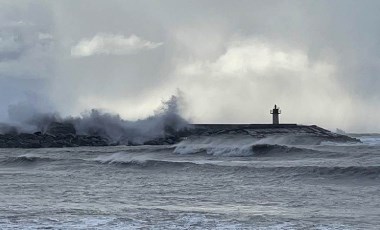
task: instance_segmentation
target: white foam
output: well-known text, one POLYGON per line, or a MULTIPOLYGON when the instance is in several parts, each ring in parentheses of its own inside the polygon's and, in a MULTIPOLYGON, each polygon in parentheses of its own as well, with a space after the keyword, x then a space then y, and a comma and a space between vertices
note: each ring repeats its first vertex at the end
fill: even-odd
POLYGON ((372 146, 376 146, 380 145, 380 136, 362 136, 364 137, 360 137, 360 139, 362 142, 364 144, 372 146))
POLYGON ((142 154, 140 155, 134 154, 134 155, 123 152, 119 152, 109 155, 101 155, 95 158, 94 160, 102 163, 110 163, 108 164, 117 163, 132 163, 143 164, 150 160, 147 156, 142 154))
POLYGON ((27 154, 23 154, 16 157, 23 158, 31 159, 38 158, 43 158, 41 155, 33 153, 25 153, 27 154))
POLYGON ((183 155, 188 154, 205 153, 209 155, 218 156, 234 156, 238 157, 251 156, 255 153, 251 150, 253 145, 261 145, 265 144, 272 145, 285 145, 287 139, 283 137, 273 137, 260 139, 256 139, 251 137, 227 136, 220 136, 216 137, 205 137, 190 139, 185 140, 175 145, 174 153, 183 155))
POLYGON ((192 144, 188 145, 177 145, 175 149, 174 148, 174 153, 179 154, 190 154, 201 153, 203 152, 209 155, 218 156, 249 156, 253 155, 253 153, 251 149, 251 145, 238 146, 236 145, 214 145, 210 144, 210 145, 201 144, 197 145, 195 144, 192 144))

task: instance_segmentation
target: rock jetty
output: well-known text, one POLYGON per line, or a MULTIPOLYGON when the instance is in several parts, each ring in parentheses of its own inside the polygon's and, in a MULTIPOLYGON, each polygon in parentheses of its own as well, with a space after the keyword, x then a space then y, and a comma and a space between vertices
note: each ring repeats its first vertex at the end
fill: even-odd
POLYGON ((92 146, 108 146, 109 142, 107 139, 100 136, 84 135, 77 135, 74 125, 70 123, 66 123, 52 122, 44 133, 40 132, 30 133, 17 133, 13 132, 5 134, 0 134, 0 148, 42 148, 65 147, 92 146))
MULTIPOLYGON (((200 124, 190 124, 179 130, 175 130, 169 127, 165 129, 164 135, 153 139, 149 139, 142 142, 136 142, 132 140, 128 141, 122 144, 129 145, 169 145, 177 143, 184 139, 195 137, 203 137, 223 135, 233 135, 248 136, 257 139, 272 137, 286 137, 288 144, 319 144, 324 141, 339 142, 361 142, 358 139, 341 134, 335 133, 314 125, 309 126, 292 124, 200 124)), ((0 148, 42 148, 65 147, 92 146, 106 146, 120 144, 106 137, 99 135, 79 135, 73 124, 67 123, 52 122, 45 132, 25 133, 18 133, 12 132, 5 134, 0 134, 0 148)))

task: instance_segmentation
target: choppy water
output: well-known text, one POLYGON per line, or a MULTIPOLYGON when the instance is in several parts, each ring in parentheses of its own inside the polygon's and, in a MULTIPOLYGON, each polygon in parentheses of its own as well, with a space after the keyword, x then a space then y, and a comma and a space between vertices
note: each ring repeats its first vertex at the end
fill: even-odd
POLYGON ((251 140, 226 137, 210 139, 189 140, 176 146, 102 147, 90 148, 44 149, 23 150, 19 149, 0 149, 0 229, 182 229, 379 229, 380 223, 380 136, 361 136, 363 144, 342 144, 326 143, 316 146, 291 146, 271 140, 255 142, 251 140))

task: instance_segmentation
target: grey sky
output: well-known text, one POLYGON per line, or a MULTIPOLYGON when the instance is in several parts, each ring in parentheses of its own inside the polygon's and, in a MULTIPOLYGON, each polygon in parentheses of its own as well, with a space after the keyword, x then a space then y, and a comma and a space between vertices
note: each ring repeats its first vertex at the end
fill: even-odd
POLYGON ((37 105, 37 110, 47 111, 56 110, 65 115, 76 115, 87 109, 100 108, 117 113, 128 119, 141 118, 152 114, 162 101, 180 89, 184 95, 183 116, 197 122, 270 123, 269 109, 276 103, 283 109, 281 121, 292 123, 317 124, 331 129, 340 128, 351 131, 371 132, 380 131, 379 105, 380 89, 380 1, 330 1, 256 1, 252 0, 233 1, 221 0, 177 1, 77 0, 35 1, 1 0, 0 5, 0 119, 6 121, 8 105, 17 103, 37 105))

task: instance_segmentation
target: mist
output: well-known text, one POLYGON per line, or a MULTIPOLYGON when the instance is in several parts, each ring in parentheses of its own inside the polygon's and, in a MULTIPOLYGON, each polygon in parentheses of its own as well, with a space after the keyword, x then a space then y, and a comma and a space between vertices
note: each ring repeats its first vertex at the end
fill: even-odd
POLYGON ((100 136, 106 139, 111 143, 124 144, 141 144, 149 140, 165 137, 185 128, 189 123, 179 115, 179 111, 181 100, 180 95, 173 95, 167 100, 162 102, 161 106, 154 111, 154 114, 145 118, 132 121, 121 118, 120 115, 97 109, 93 109, 82 113, 78 116, 74 116, 64 117, 57 112, 50 112, 44 111, 30 103, 21 103, 9 106, 9 116, 13 121, 6 123, 0 123, 0 134, 19 133, 34 133, 39 132, 43 134, 48 133, 50 125, 54 123, 67 124, 72 124, 78 135, 96 136, 100 136))
POLYGON ((100 119, 108 129, 102 131, 116 139, 126 134, 114 127, 125 127, 131 134, 136 126, 142 127, 140 136, 149 135, 151 128, 144 127, 162 126, 163 116, 153 112, 179 88, 182 93, 180 107, 176 113, 181 119, 197 123, 271 123, 269 111, 276 103, 283 111, 279 121, 285 123, 314 124, 333 130, 338 128, 348 132, 380 132, 379 112, 380 82, 378 74, 380 70, 379 16, 380 5, 379 1, 280 1, 189 1, 183 2, 168 0, 158 2, 146 1, 87 1, 15 1, 5 0, 0 3, 0 96, 0 119, 3 124, 22 124, 25 131, 39 128, 33 115, 38 114, 38 119, 71 119, 78 129, 87 132, 100 119), (16 112, 21 107, 29 107, 24 114, 16 112), (155 121, 154 116, 161 117, 155 121))

